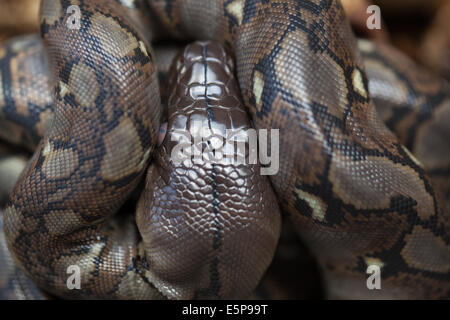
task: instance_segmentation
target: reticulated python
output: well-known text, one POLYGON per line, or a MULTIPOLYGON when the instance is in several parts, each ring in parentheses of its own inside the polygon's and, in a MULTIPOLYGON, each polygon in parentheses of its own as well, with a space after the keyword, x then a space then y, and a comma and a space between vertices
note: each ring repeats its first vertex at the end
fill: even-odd
MULTIPOLYGON (((448 158, 445 147, 446 127, 428 134, 426 128, 405 134, 400 142, 412 144, 418 136, 420 148, 426 148, 429 135, 437 135, 444 144, 437 164, 424 161, 424 168, 384 125, 378 117, 368 91, 367 80, 356 42, 339 4, 333 1, 237 1, 198 2, 185 1, 149 1, 152 11, 165 31, 175 37, 219 40, 234 56, 242 95, 256 128, 280 128, 280 171, 270 178, 279 203, 320 262, 329 297, 408 297, 449 298, 450 275, 449 230, 448 213, 426 171, 440 176, 448 174, 448 158), (383 290, 370 292, 366 287, 366 267, 371 264, 382 266, 383 290)), ((74 31, 65 28, 67 2, 44 1, 42 8, 42 33, 49 55, 55 93, 53 100, 56 112, 51 126, 14 190, 5 214, 5 230, 9 247, 20 265, 43 289, 63 297, 157 298, 163 296, 175 298, 210 297, 232 297, 248 294, 269 264, 277 232, 271 231, 272 240, 256 230, 275 230, 276 224, 263 219, 253 221, 248 240, 228 239, 231 246, 225 253, 238 260, 222 261, 218 249, 211 259, 195 260, 187 242, 199 243, 191 232, 182 244, 159 235, 171 233, 185 223, 167 218, 165 227, 158 227, 158 215, 149 215, 153 207, 152 197, 141 197, 137 218, 143 243, 128 216, 113 216, 136 186, 145 169, 155 142, 161 115, 153 59, 148 40, 142 32, 145 22, 137 23, 138 15, 114 2, 77 2, 82 12, 81 30, 74 31), (68 263, 82 266, 84 290, 67 291, 64 280, 68 263), (198 273, 203 280, 193 281, 189 272, 204 260, 210 269, 198 273), (234 267, 244 278, 221 282, 234 267), (255 258, 237 259, 244 250, 254 250, 255 258), (161 248, 176 247, 174 252, 161 248)), ((429 103, 429 109, 413 129, 432 127, 448 114, 448 84, 423 82, 400 65, 387 61, 387 70, 401 70, 386 78, 394 83, 398 76, 402 83, 412 83, 405 101, 413 106, 411 93, 429 103)), ((393 131, 415 121, 414 112, 401 111, 404 122, 391 121, 393 131)), ((155 180, 148 178, 144 195, 155 194, 155 180)), ((199 205, 191 200, 184 210, 195 212, 199 205)), ((211 205, 220 200, 220 192, 212 191, 211 205)), ((215 215, 210 214, 199 221, 206 222, 215 215)), ((155 171, 156 163, 149 172, 149 178, 155 171)), ((225 230, 216 225, 209 230, 225 230)), ((401 95, 395 101, 402 107, 401 95)))

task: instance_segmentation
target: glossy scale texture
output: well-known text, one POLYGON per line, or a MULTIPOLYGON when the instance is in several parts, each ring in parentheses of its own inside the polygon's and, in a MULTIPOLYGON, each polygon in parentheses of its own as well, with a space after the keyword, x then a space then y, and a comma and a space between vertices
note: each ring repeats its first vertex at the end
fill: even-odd
MULTIPOLYGON (((181 136, 187 133, 194 139, 202 128, 210 129, 213 136, 207 136, 196 146, 206 155, 208 144, 212 145, 214 139, 226 140, 227 129, 233 129, 240 132, 240 139, 245 139, 251 126, 242 102, 238 86, 233 74, 233 66, 231 58, 218 43, 197 42, 186 47, 176 61, 170 82, 171 88, 168 113, 168 130, 165 139, 156 154, 156 159, 148 171, 147 184, 137 211, 137 221, 150 265, 149 279, 165 295, 171 298, 243 298, 249 296, 258 283, 272 259, 280 232, 280 216, 276 199, 267 177, 261 175, 259 165, 227 161, 223 159, 197 162, 192 159, 190 165, 185 161, 177 164, 173 160, 173 152, 181 136)), ((248 159, 249 145, 247 141, 245 151, 235 147, 234 156, 240 155, 248 159)))

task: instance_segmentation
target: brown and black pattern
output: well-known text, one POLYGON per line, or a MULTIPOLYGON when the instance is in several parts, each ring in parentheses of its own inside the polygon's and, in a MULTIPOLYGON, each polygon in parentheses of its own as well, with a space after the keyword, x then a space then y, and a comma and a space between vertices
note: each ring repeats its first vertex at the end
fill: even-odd
MULTIPOLYGON (((32 152, 50 127, 54 112, 54 107, 50 82, 51 76, 47 66, 47 60, 42 41, 38 34, 13 37, 0 45, 0 139, 16 145, 23 146, 32 152)), ((181 44, 174 44, 162 43, 156 45, 154 49, 162 104, 167 106, 169 71, 172 61, 177 53, 181 50, 181 44)))
POLYGON ((3 227, 3 214, 2 209, 5 205, 8 199, 9 194, 13 188, 16 182, 27 163, 28 155, 16 147, 2 143, 0 145, 0 235, 0 300, 46 299, 46 297, 37 287, 30 278, 23 273, 14 261, 7 247, 3 227))
POLYGON ((156 1, 149 1, 165 26, 177 37, 196 37, 220 40, 234 51, 239 83, 256 128, 280 128, 280 172, 271 179, 281 205, 289 215, 299 233, 318 258, 324 272, 328 297, 403 297, 414 298, 449 297, 450 259, 448 229, 448 213, 436 196, 430 180, 422 167, 380 120, 370 97, 364 67, 348 22, 340 5, 335 1, 221 1, 210 3, 196 1, 196 7, 189 1, 156 1), (370 292, 366 287, 366 268, 370 263, 382 266, 383 290, 370 292), (209 17, 205 19, 194 19, 199 16, 209 17))
MULTIPOLYGON (((364 64, 348 22, 339 3, 332 0, 267 1, 263 0, 177 0, 148 0, 152 12, 168 35, 183 39, 210 39, 219 41, 234 54, 238 79, 244 100, 256 128, 280 129, 280 172, 270 178, 279 202, 300 235, 316 257, 322 269, 327 296, 333 298, 450 298, 449 214, 434 188, 424 165, 413 157, 403 143, 387 129, 376 112, 369 89, 364 64), (382 269, 382 289, 369 291, 366 287, 366 267, 375 264, 382 269)), ((156 136, 160 115, 153 61, 148 43, 117 3, 102 1, 44 1, 42 30, 55 78, 55 119, 47 137, 42 141, 25 174, 13 192, 6 212, 5 229, 9 246, 19 263, 38 284, 61 296, 72 297, 161 297, 159 293, 148 280, 152 265, 137 242, 138 234, 133 224, 124 217, 111 218, 137 183, 144 170, 156 136), (82 281, 86 286, 82 292, 68 292, 62 279, 65 275, 64 265, 81 262, 84 271, 82 281), (83 17, 81 30, 74 32, 63 28, 65 8, 73 2, 80 5, 83 17)))
POLYGON ((47 63, 41 39, 33 35, 17 37, 7 41, 0 47, 0 138, 15 144, 20 144, 32 150, 34 149, 49 126, 53 115, 53 104, 47 69, 47 63))
POLYGON ((403 54, 386 45, 376 45, 370 42, 362 40, 358 44, 363 57, 369 81, 369 91, 381 118, 396 135, 401 143, 416 156, 444 196, 447 203, 447 208, 450 208, 450 126, 450 83, 433 75, 427 70, 417 65, 403 54))
MULTIPOLYGON (((277 242, 280 224, 276 201, 267 180, 263 180, 253 165, 249 171, 244 168, 218 167, 211 172, 213 191, 205 194, 205 201, 211 201, 216 215, 211 226, 208 211, 196 218, 197 205, 193 202, 187 203, 193 206, 192 217, 198 224, 204 240, 191 238, 199 247, 207 243, 210 234, 215 236, 210 249, 203 248, 204 254, 210 255, 211 261, 201 259, 195 262, 185 248, 191 235, 186 231, 187 239, 179 243, 173 254, 184 255, 184 259, 168 259, 169 251, 157 251, 163 254, 162 269, 160 255, 155 257, 152 248, 158 243, 145 240, 166 229, 158 225, 152 234, 139 235, 131 215, 124 213, 114 216, 130 193, 137 185, 149 159, 162 113, 159 106, 159 97, 154 90, 158 89, 153 60, 145 40, 130 24, 126 15, 121 16, 118 6, 108 7, 107 2, 91 4, 80 2, 82 16, 81 29, 77 31, 66 31, 64 17, 54 13, 63 12, 64 5, 48 1, 42 5, 42 31, 45 45, 49 53, 50 69, 55 71, 54 119, 12 193, 5 214, 5 232, 9 246, 19 264, 39 286, 60 297, 73 298, 147 298, 244 297, 250 295, 270 262, 277 242), (175 263, 181 264, 186 271, 190 267, 199 274, 195 277, 187 276, 184 284, 179 281, 180 274, 168 279, 169 287, 159 281, 171 267, 176 269, 175 263), (70 290, 66 287, 67 269, 71 265, 79 265, 82 275, 82 290, 70 290), (232 200, 240 195, 225 191, 230 180, 243 192, 241 206, 234 207, 232 200), (39 198, 37 204, 31 204, 33 196, 39 198), (229 208, 224 210, 221 205, 230 203, 229 208), (179 292, 173 291, 176 284, 181 288, 179 292), (82 43, 82 37, 89 39, 89 43, 82 43), (240 243, 246 243, 246 250, 240 243)), ((231 66, 227 65, 228 70, 223 81, 224 103, 218 114, 231 107, 237 108, 239 102, 237 86, 233 83, 231 66)), ((141 229, 149 228, 147 205, 138 210, 137 226, 141 229)), ((224 122, 236 124, 247 119, 243 109, 224 122)), ((183 203, 174 203, 166 209, 172 212, 183 203)), ((224 50, 212 49, 211 58, 224 50)), ((208 66, 204 73, 216 72, 208 66)), ((168 245, 172 247, 177 243, 174 238, 168 245)), ((213 100, 217 97, 207 95, 206 99, 213 100)), ((182 183, 175 190, 184 190, 182 183)), ((162 196, 158 203, 167 203, 162 196)), ((222 81, 219 74, 214 80, 222 81)), ((199 252, 194 246, 191 253, 199 252)))
POLYGON ((81 29, 73 30, 66 28, 66 8, 72 3, 68 1, 43 1, 41 7, 41 30, 54 78, 54 98, 55 112, 53 122, 11 195, 9 203, 5 211, 4 228, 9 248, 25 272, 41 287, 56 295, 64 297, 119 298, 157 298, 162 296, 144 275, 149 266, 140 247, 137 229, 131 215, 113 216, 140 181, 155 144, 162 114, 153 56, 148 42, 133 25, 120 6, 110 1, 77 1, 81 11, 81 29), (83 290, 68 290, 66 285, 67 269, 71 264, 80 266, 83 290))

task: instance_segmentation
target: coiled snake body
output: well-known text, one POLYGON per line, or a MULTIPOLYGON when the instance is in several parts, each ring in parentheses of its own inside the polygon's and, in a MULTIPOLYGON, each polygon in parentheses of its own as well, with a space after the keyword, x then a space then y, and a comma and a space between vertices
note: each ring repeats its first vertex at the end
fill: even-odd
MULTIPOLYGON (((242 97, 256 129, 280 129, 280 169, 270 179, 280 206, 317 258, 323 272, 328 296, 334 298, 396 298, 449 298, 450 291, 449 212, 438 192, 448 186, 448 128, 441 124, 441 117, 449 117, 448 84, 439 82, 429 86, 414 77, 399 79, 405 83, 412 80, 413 86, 403 92, 422 90, 429 110, 417 112, 423 129, 399 135, 402 143, 413 145, 417 136, 419 148, 427 148, 430 137, 437 136, 444 150, 427 161, 427 152, 417 151, 425 160, 423 166, 380 120, 370 96, 363 60, 341 6, 335 1, 240 1, 153 1, 147 1, 162 30, 173 37, 217 40, 234 55, 242 97), (368 290, 366 286, 366 267, 375 264, 382 268, 383 290, 368 290), (443 181, 431 181, 434 174, 443 181)), ((158 209, 154 191, 165 186, 155 178, 156 167, 150 166, 145 189, 138 206, 137 220, 142 242, 129 216, 114 216, 141 178, 152 153, 161 119, 161 111, 154 62, 147 36, 142 33, 142 22, 118 1, 77 1, 81 11, 81 29, 72 31, 65 26, 67 1, 43 1, 41 28, 52 72, 49 82, 54 88, 54 119, 12 193, 5 214, 4 226, 8 245, 17 262, 40 287, 62 297, 155 298, 234 297, 250 293, 268 265, 276 243, 278 222, 276 209, 265 213, 266 205, 254 210, 256 219, 248 226, 247 233, 237 233, 222 244, 224 252, 204 259, 210 267, 201 270, 199 280, 193 280, 191 271, 202 261, 194 253, 201 255, 204 249, 193 232, 186 234, 185 222, 150 211, 158 209), (83 290, 66 290, 67 265, 81 265, 83 290), (229 279, 226 285, 212 285, 218 279, 229 279), (176 242, 177 232, 182 232, 183 242, 176 242)), ((397 134, 414 119, 414 112, 400 111, 404 123, 388 122, 397 134)), ((199 212, 199 203, 178 198, 185 212, 199 212)), ((213 190, 208 199, 222 208, 229 206, 213 190)), ((258 179, 255 192, 260 195, 266 181, 258 179)), ((210 226, 214 214, 197 219, 210 226)), ((223 222, 209 230, 229 230, 223 222)), ((171 193, 162 195, 164 208, 171 193)), ((410 94, 404 101, 412 102, 410 94)))

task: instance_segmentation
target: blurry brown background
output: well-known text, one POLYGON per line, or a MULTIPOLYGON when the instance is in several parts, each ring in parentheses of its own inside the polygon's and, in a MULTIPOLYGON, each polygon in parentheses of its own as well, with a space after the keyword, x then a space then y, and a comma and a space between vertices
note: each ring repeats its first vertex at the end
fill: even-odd
MULTIPOLYGON (((394 44, 412 57, 417 58, 419 53, 418 49, 422 44, 425 37, 435 21, 438 15, 445 17, 445 20, 450 20, 450 0, 373 0, 374 3, 380 6, 382 15, 385 21, 391 35, 391 39, 394 44)), ((442 33, 450 33, 450 29, 442 30, 442 33)), ((450 28, 450 24, 447 23, 447 28, 450 28)))
MULTIPOLYGON (((421 54, 419 49, 426 40, 427 31, 430 31, 437 13, 441 13, 441 20, 450 20, 450 0, 372 0, 373 3, 380 6, 382 15, 386 23, 393 44, 414 58, 418 60, 421 54)), ((0 42, 14 35, 33 32, 38 32, 39 25, 38 20, 38 12, 40 0, 0 0, 0 42)), ((352 5, 360 3, 367 2, 366 0, 341 0, 352 5)), ((440 27, 450 28, 450 22, 445 25, 440 27)), ((446 34, 450 33, 447 29, 446 34)))
POLYGON ((40 0, 0 0, 0 42, 15 35, 34 32, 38 32, 39 28, 38 13, 40 0))

